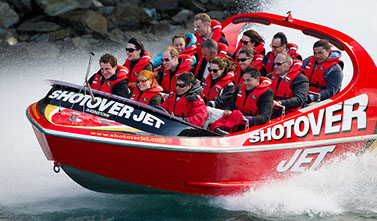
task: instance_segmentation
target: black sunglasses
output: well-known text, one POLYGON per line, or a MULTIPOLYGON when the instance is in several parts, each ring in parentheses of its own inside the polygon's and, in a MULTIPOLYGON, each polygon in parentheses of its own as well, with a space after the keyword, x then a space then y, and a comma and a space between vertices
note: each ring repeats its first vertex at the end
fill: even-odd
POLYGON ((139 83, 144 83, 148 81, 149 80, 141 79, 143 80, 138 80, 137 78, 136 82, 139 83))
POLYGON ((168 58, 164 58, 166 59, 161 59, 162 62, 166 61, 164 62, 169 62, 171 60, 168 58))
POLYGON ((241 38, 240 42, 241 44, 245 44, 245 45, 251 42, 249 41, 243 41, 241 38))
POLYGON ((131 53, 135 51, 137 49, 131 48, 126 48, 127 53, 128 52, 132 52, 131 53))
POLYGON ((248 60, 249 59, 251 58, 239 58, 238 61, 240 62, 244 62, 248 60))
POLYGON ((187 84, 176 84, 176 88, 177 87, 183 88, 187 86, 187 84))
POLYGON ((208 68, 208 72, 218 73, 217 72, 221 69, 214 69, 208 68))
POLYGON ((280 66, 283 65, 283 64, 288 62, 289 61, 286 61, 282 62, 274 62, 274 65, 280 66))
POLYGON ((270 46, 271 48, 276 50, 278 48, 282 47, 284 45, 277 46, 273 46, 271 43, 270 46))

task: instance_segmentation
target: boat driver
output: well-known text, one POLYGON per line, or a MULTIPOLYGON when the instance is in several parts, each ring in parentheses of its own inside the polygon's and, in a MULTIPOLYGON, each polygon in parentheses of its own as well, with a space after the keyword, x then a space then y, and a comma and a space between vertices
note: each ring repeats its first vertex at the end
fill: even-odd
POLYGON ((102 56, 99 61, 100 66, 100 70, 89 79, 89 83, 92 89, 94 89, 121 96, 124 97, 128 97, 130 92, 128 86, 128 76, 129 70, 125 67, 117 64, 117 59, 111 54, 107 53, 102 56))

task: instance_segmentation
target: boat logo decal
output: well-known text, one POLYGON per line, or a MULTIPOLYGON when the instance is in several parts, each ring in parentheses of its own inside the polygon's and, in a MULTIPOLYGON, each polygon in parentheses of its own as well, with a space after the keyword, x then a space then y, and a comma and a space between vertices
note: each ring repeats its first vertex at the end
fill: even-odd
POLYGON ((159 129, 166 122, 152 114, 136 109, 129 105, 112 100, 108 100, 107 98, 95 97, 95 100, 92 102, 90 95, 85 95, 81 93, 77 93, 72 91, 56 90, 51 93, 48 97, 52 99, 51 103, 58 103, 62 102, 65 106, 73 109, 82 110, 84 107, 86 112, 99 116, 112 119, 121 122, 125 119, 133 121, 136 123, 140 122, 145 125, 153 127, 159 129))
POLYGON ((326 146, 313 148, 308 148, 303 150, 301 149, 296 150, 292 157, 291 157, 289 161, 284 160, 280 161, 280 162, 277 167, 277 172, 282 173, 289 172, 287 171, 294 172, 303 172, 308 169, 314 169, 318 168, 318 167, 327 155, 328 154, 333 152, 335 148, 335 144, 330 146, 326 146), (312 160, 315 159, 314 161, 312 160))
POLYGON ((248 142, 253 143, 279 141, 284 139, 303 138, 310 134, 314 137, 319 136, 322 134, 326 136, 343 133, 348 133, 355 130, 362 131, 366 130, 367 124, 367 118, 366 111, 368 107, 368 97, 366 94, 362 94, 339 103, 317 110, 317 112, 311 112, 306 115, 303 115, 293 119, 288 120, 279 124, 256 131, 250 134, 248 142))

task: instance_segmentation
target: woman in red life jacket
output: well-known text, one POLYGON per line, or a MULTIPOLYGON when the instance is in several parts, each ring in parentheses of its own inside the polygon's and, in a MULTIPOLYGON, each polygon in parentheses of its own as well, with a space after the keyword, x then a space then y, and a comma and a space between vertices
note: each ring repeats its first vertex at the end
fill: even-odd
POLYGON ((92 89, 94 89, 121 96, 125 97, 129 97, 128 80, 128 73, 129 73, 128 69, 124 67, 117 64, 117 59, 111 54, 106 53, 102 56, 99 61, 100 65, 100 70, 89 79, 89 83, 92 89))
POLYGON ((203 94, 207 100, 207 106, 215 108, 224 108, 226 104, 232 95, 235 87, 233 82, 234 78, 234 71, 236 67, 234 62, 224 57, 215 57, 211 62, 208 70, 209 74, 204 82, 203 87, 203 94))
POLYGON ((147 52, 145 50, 143 45, 141 41, 133 37, 128 41, 126 48, 126 50, 127 58, 124 64, 124 66, 128 68, 130 72, 129 77, 129 82, 132 83, 136 82, 137 76, 142 70, 146 70, 153 71, 153 67, 151 63, 150 64, 151 55, 147 52))
POLYGON ((238 46, 235 52, 232 57, 237 61, 238 56, 241 49, 251 48, 252 49, 257 52, 255 53, 263 56, 265 55, 264 40, 262 36, 260 36, 260 34, 254 30, 248 30, 243 33, 242 37, 239 42, 238 46))
MULTIPOLYGON (((246 67, 245 73, 243 75, 243 84, 237 85, 236 89, 231 98, 227 104, 224 111, 224 116, 212 124, 210 129, 216 131, 215 129, 218 127, 224 130, 232 132, 237 125, 234 125, 235 122, 228 122, 228 119, 234 119, 233 114, 239 114, 239 110, 242 114, 244 119, 247 120, 248 124, 247 126, 254 126, 264 124, 270 119, 272 113, 273 105, 273 92, 270 88, 271 80, 265 77, 261 76, 259 71, 254 67, 246 67)), ((244 129, 244 127, 239 127, 239 129, 244 129)), ((239 122, 238 123, 245 125, 239 122)))
POLYGON ((196 80, 194 74, 190 72, 184 72, 177 77, 177 78, 175 91, 171 92, 167 98, 160 106, 165 109, 168 113, 181 118, 186 121, 199 127, 202 127, 204 122, 207 117, 207 110, 206 105, 201 96, 203 89, 200 85, 200 82, 196 80))
POLYGON ((260 72, 261 76, 266 76, 267 72, 266 68, 262 62, 263 58, 263 56, 258 54, 254 50, 250 48, 245 48, 247 49, 241 49, 238 56, 238 63, 237 68, 235 72, 235 76, 234 81, 235 85, 241 84, 243 83, 242 76, 246 68, 250 66, 256 67, 260 72))
POLYGON ((162 92, 162 88, 157 82, 155 73, 147 70, 142 70, 139 74, 136 81, 137 85, 135 89, 133 90, 131 94, 130 99, 143 103, 148 104, 152 106, 156 106, 160 105, 163 101, 162 95, 160 93, 162 92))

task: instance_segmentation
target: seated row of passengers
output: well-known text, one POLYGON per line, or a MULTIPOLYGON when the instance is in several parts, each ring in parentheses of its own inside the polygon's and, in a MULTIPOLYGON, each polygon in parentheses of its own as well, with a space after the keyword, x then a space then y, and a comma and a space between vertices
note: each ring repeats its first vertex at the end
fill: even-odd
POLYGON ((105 54, 100 59, 100 69, 89 81, 92 88, 123 96, 153 106, 160 106, 169 112, 201 128, 209 115, 220 113, 212 122, 211 129, 221 128, 230 131, 229 127, 234 129, 236 125, 229 126, 228 122, 242 122, 248 126, 262 125, 272 118, 280 116, 282 108, 287 113, 295 111, 309 103, 326 99, 333 96, 340 91, 343 74, 343 63, 340 59, 341 53, 337 50, 331 50, 331 46, 328 41, 323 39, 316 42, 313 46, 313 55, 302 61, 302 57, 297 53, 298 45, 288 42, 284 33, 278 32, 273 36, 270 46, 272 50, 266 54, 263 39, 258 32, 251 30, 245 31, 234 54, 229 54, 227 46, 228 42, 222 32, 220 23, 215 20, 211 20, 207 14, 199 13, 194 18, 196 33, 179 34, 173 37, 171 46, 167 47, 155 58, 145 51, 142 42, 135 38, 130 39, 126 47, 127 58, 123 66, 117 65, 117 60, 112 54, 105 54))

